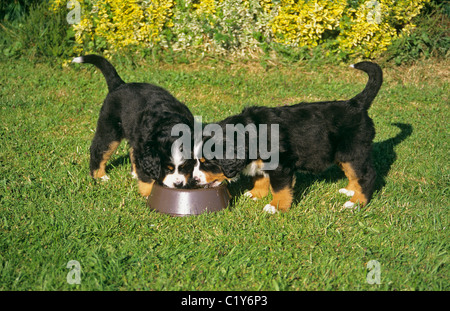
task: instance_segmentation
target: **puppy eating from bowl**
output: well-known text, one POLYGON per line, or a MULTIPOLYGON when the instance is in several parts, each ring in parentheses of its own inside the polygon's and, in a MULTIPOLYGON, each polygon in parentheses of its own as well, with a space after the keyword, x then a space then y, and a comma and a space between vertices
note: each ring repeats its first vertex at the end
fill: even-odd
POLYGON ((73 63, 89 63, 95 65, 105 77, 109 92, 106 97, 101 108, 94 137, 90 149, 90 174, 93 178, 105 181, 109 179, 106 173, 106 164, 123 139, 126 139, 131 147, 130 156, 132 167, 132 176, 138 179, 138 185, 140 194, 145 197, 149 195, 155 181, 171 188, 177 188, 185 186, 193 170, 193 161, 186 161, 181 150, 171 148, 178 137, 172 134, 172 128, 176 125, 183 124, 192 129, 194 122, 194 118, 187 106, 180 102, 166 90, 158 86, 147 83, 125 83, 120 77, 110 62, 98 55, 87 55, 74 58, 73 63))

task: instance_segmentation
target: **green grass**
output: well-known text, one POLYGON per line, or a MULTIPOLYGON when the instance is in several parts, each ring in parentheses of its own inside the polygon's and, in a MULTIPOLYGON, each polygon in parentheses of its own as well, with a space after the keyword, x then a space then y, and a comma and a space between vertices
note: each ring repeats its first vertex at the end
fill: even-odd
MULTIPOLYGON (((448 226, 449 184, 448 111, 449 95, 448 63, 427 62, 410 67, 386 68, 384 84, 370 111, 377 130, 374 149, 374 158, 378 173, 377 190, 370 206, 350 211, 341 207, 346 200, 337 190, 346 185, 345 176, 335 167, 318 176, 298 173, 295 192, 296 202, 289 212, 269 216, 261 211, 270 198, 255 202, 240 195, 246 183, 244 179, 229 188, 236 196, 233 207, 221 212, 193 217, 177 218, 151 212, 138 194, 136 181, 130 178, 127 144, 123 143, 107 168, 111 179, 105 183, 95 182, 88 175, 89 147, 102 101, 107 92, 103 76, 89 65, 73 65, 63 69, 43 64, 31 64, 23 59, 0 64, 1 145, 0 154, 0 290, 449 290, 449 241, 448 226), (81 285, 68 284, 66 280, 69 260, 78 260, 81 266, 81 285), (368 284, 366 263, 377 259, 381 268, 381 284, 368 284)), ((125 81, 143 81, 162 85, 190 107, 194 115, 202 115, 204 121, 211 122, 240 111, 244 106, 252 104, 272 106, 306 101, 349 98, 364 88, 366 76, 347 67, 329 66, 283 66, 265 70, 256 64, 165 65, 144 63, 135 68, 118 64, 117 69, 125 81)))

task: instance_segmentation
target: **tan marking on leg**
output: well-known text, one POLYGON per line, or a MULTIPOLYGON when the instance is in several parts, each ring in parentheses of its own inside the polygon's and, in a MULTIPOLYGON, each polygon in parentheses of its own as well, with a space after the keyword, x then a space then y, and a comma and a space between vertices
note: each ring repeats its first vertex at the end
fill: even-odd
POLYGON ((273 206, 275 206, 278 210, 283 211, 288 211, 291 206, 293 199, 292 188, 288 187, 285 188, 277 192, 274 192, 272 188, 272 190, 273 198, 270 204, 273 206))
POLYGON ((349 163, 339 163, 340 166, 344 172, 349 181, 349 182, 346 188, 347 190, 354 191, 354 194, 350 200, 351 202, 355 203, 359 202, 360 204, 365 205, 368 201, 366 197, 362 192, 362 188, 359 183, 359 179, 356 174, 351 164, 349 163))
POLYGON ((135 161, 134 156, 133 149, 131 146, 130 150, 129 155, 130 153, 130 159, 132 168, 131 173, 133 176, 137 176, 135 161))
POLYGON ((108 150, 103 153, 102 161, 100 163, 99 169, 93 172, 93 177, 96 178, 101 178, 105 176, 106 174, 106 164, 108 160, 109 160, 111 156, 116 150, 120 143, 120 141, 112 141, 108 147, 108 150))
POLYGON ((253 187, 249 192, 250 192, 253 198, 262 198, 268 195, 269 191, 270 183, 270 178, 264 176, 258 175, 253 177, 254 186, 253 187))
POLYGON ((346 187, 344 188, 349 191, 353 191, 356 193, 357 191, 361 191, 361 187, 359 186, 358 179, 350 163, 339 163, 340 168, 344 171, 345 174, 348 179, 348 183, 346 187))
POLYGON ((358 202, 363 206, 365 206, 366 205, 368 200, 367 200, 366 196, 362 193, 359 193, 357 192, 352 196, 353 197, 349 200, 354 203, 358 203, 358 202))
POLYGON ((139 191, 142 196, 147 197, 149 196, 152 190, 153 184, 154 186, 154 181, 153 181, 149 183, 144 182, 140 180, 138 180, 138 185, 139 191))

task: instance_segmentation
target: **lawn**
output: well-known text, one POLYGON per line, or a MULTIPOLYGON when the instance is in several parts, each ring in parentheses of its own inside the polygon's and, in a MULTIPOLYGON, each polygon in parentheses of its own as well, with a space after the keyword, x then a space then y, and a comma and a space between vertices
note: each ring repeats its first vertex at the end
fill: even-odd
MULTIPOLYGON (((88 175, 89 148, 102 101, 108 91, 103 76, 90 65, 70 65, 66 68, 18 60, 0 63, 1 148, 0 153, 0 290, 344 290, 449 290, 449 121, 449 62, 428 61, 412 66, 384 68, 385 82, 369 112, 377 129, 373 153, 378 174, 377 189, 368 207, 351 210, 342 208, 347 198, 337 191, 346 185, 345 175, 335 166, 320 175, 298 173, 295 191, 295 203, 289 212, 270 215, 261 211, 271 197, 255 202, 241 195, 249 183, 244 177, 229 187, 234 197, 232 206, 224 211, 192 217, 173 217, 150 211, 144 199, 138 195, 136 180, 131 178, 127 144, 123 142, 108 166, 109 182, 95 182, 88 175), (78 261, 81 269, 79 284, 67 279, 75 271, 66 265, 72 260, 78 261), (378 269, 366 264, 376 260, 378 269), (375 272, 380 282, 371 281, 375 272)), ((361 91, 366 83, 366 75, 345 66, 317 65, 280 65, 264 69, 257 63, 209 63, 204 64, 178 65, 144 63, 134 66, 124 63, 115 63, 119 73, 126 82, 150 82, 166 88, 206 122, 214 122, 239 111, 247 105, 275 106, 307 101, 349 98, 361 91)))

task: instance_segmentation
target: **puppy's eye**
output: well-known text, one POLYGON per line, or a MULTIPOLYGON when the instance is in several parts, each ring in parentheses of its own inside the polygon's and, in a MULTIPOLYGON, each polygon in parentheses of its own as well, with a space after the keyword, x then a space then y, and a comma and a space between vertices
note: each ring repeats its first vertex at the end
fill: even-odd
POLYGON ((180 165, 179 166, 179 170, 185 170, 192 166, 192 164, 186 162, 180 165))

